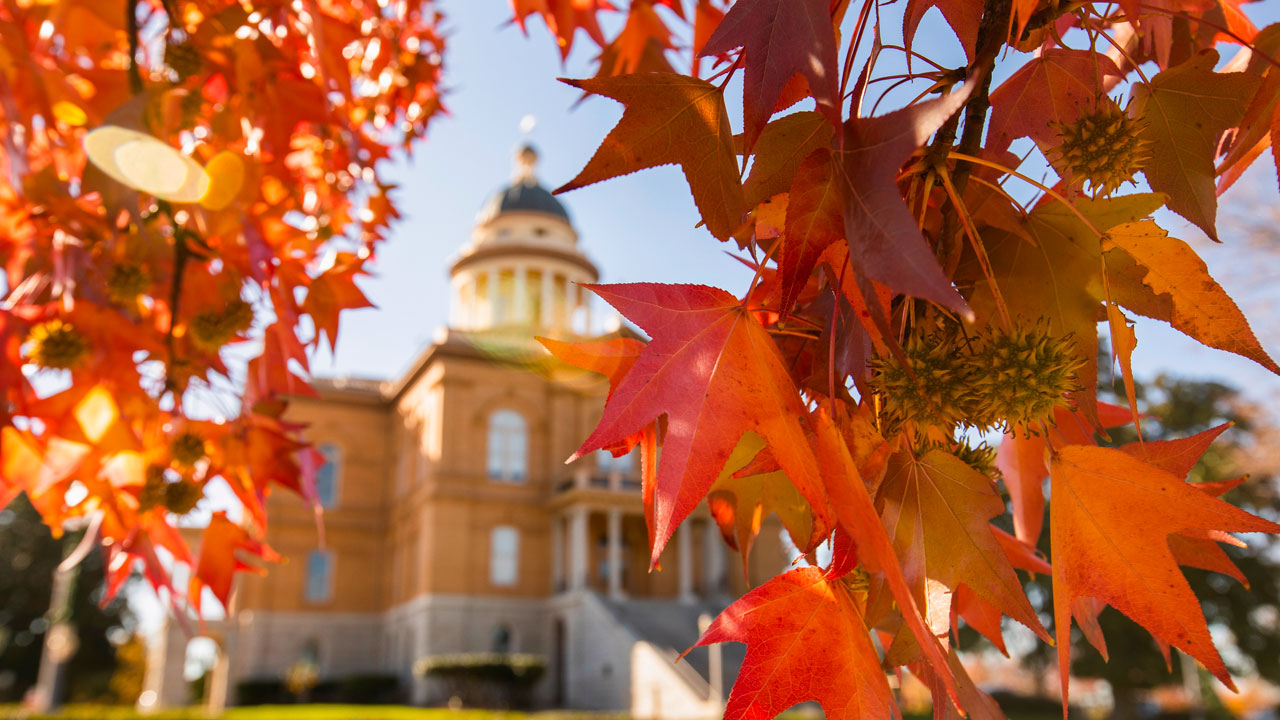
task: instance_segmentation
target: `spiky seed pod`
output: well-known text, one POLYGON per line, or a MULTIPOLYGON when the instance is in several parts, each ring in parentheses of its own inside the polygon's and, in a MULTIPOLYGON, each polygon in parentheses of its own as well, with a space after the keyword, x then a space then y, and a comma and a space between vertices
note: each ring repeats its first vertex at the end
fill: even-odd
POLYGON ((899 428, 908 423, 921 427, 952 428, 966 420, 971 399, 969 376, 971 370, 954 338, 931 335, 910 339, 902 349, 907 363, 905 367, 893 356, 874 362, 871 384, 882 400, 885 418, 891 428, 899 428))
POLYGON ((203 488, 202 484, 189 480, 183 480, 178 482, 168 483, 164 489, 164 499, 163 503, 168 510, 179 515, 184 515, 194 509, 203 497, 203 488))
POLYGON ((51 369, 71 369, 81 364, 89 353, 87 340, 70 324, 57 319, 53 319, 39 324, 32 328, 27 338, 27 357, 30 362, 41 367, 51 369))
POLYGON ((239 333, 250 329, 254 316, 252 306, 240 299, 236 299, 227 305, 222 311, 201 313, 193 318, 190 324, 190 331, 193 342, 202 349, 211 352, 216 352, 239 333))
POLYGON ((995 332, 985 347, 973 357, 972 386, 975 400, 972 416, 976 424, 1015 430, 1027 429, 1041 421, 1050 421, 1054 407, 1070 405, 1066 395, 1080 389, 1075 374, 1084 362, 1076 353, 1074 340, 1069 336, 1055 336, 1044 322, 1030 326, 995 332))
POLYGON ((187 42, 168 42, 164 50, 164 63, 176 72, 180 81, 199 73, 203 67, 203 60, 198 50, 187 42))
POLYGON ((197 434, 189 432, 184 432, 175 437, 170 444, 170 456, 181 465, 188 466, 193 466, 206 455, 205 443, 204 438, 197 434))
POLYGON ((961 444, 952 452, 956 457, 975 470, 990 477, 996 477, 1000 474, 994 463, 997 450, 984 441, 975 445, 961 444))
POLYGON ((130 264, 121 264, 113 267, 108 276, 106 285, 108 297, 113 301, 122 304, 132 303, 150 287, 150 275, 139 266, 130 264))
POLYGON ((1147 142, 1139 138, 1144 125, 1140 120, 1130 117, 1111 97, 1100 98, 1094 111, 1082 116, 1076 123, 1054 123, 1061 142, 1046 154, 1055 167, 1088 182, 1096 194, 1109 195, 1125 183, 1132 182, 1147 158, 1147 142))
POLYGON ((164 467, 157 465, 152 465, 147 468, 145 482, 138 495, 139 507, 140 511, 146 511, 165 504, 167 499, 167 484, 164 467))

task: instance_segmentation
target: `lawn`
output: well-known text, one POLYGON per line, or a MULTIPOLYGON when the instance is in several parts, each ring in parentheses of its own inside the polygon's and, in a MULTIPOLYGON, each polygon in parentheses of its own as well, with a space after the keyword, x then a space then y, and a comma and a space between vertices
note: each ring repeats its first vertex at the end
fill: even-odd
MULTIPOLYGON (((217 720, 595 720, 616 719, 621 716, 586 713, 554 712, 527 713, 480 710, 455 710, 387 705, 342 705, 309 704, 305 705, 269 705, 228 708, 217 720)), ((133 708, 126 706, 78 705, 73 704, 52 715, 27 715, 16 705, 0 705, 0 720, 140 720, 209 720, 210 716, 199 708, 167 710, 141 716, 133 708)))

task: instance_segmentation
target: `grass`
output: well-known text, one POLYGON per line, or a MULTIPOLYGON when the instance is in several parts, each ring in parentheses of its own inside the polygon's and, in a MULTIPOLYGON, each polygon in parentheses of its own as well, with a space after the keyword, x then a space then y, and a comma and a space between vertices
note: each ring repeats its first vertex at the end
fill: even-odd
MULTIPOLYGON (((228 708, 217 720, 617 720, 620 716, 562 711, 527 713, 485 710, 455 710, 388 705, 348 705, 307 704, 303 705, 266 705, 228 708)), ((210 716, 200 708, 185 708, 160 711, 143 716, 130 706, 84 705, 71 704, 52 715, 25 714, 17 705, 0 705, 0 720, 140 720, 209 720, 210 716)))

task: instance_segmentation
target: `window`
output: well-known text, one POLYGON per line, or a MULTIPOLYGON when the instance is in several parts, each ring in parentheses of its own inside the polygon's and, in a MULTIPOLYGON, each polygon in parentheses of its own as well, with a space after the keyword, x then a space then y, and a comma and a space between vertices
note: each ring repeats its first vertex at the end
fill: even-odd
POLYGON ((308 555, 306 565, 306 574, 304 592, 306 601, 310 603, 326 603, 332 599, 333 585, 333 557, 331 552, 327 550, 314 550, 308 555))
POLYGON ((492 529, 490 541, 490 581, 492 585, 508 587, 516 585, 518 573, 519 536, 516 528, 509 526, 497 526, 492 529))
POLYGON ((628 453, 619 457, 614 457, 610 451, 604 449, 596 451, 596 461, 597 467, 600 473, 606 474, 615 472, 623 474, 628 474, 634 472, 634 451, 628 453))
POLYGON ((494 630, 492 644, 492 651, 495 653, 504 654, 512 652, 513 643, 512 640, 512 633, 509 626, 505 624, 499 624, 494 630))
POLYGON ((333 443, 323 443, 318 448, 325 460, 316 473, 315 486, 317 500, 321 506, 327 508, 332 507, 336 504, 338 482, 342 461, 342 452, 341 447, 333 443))
POLYGON ((488 475, 491 479, 508 482, 523 482, 527 475, 527 429, 525 419, 515 411, 505 409, 494 412, 489 419, 487 457, 488 475))

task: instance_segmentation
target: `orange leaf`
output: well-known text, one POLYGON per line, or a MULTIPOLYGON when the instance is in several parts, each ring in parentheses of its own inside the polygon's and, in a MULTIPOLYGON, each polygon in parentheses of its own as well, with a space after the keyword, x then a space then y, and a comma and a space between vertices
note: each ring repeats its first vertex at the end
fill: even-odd
POLYGON ((564 80, 569 84, 591 93, 607 96, 622 103, 626 108, 620 122, 609 134, 583 170, 574 179, 555 191, 560 193, 644 169, 669 164, 680 164, 692 191, 694 199, 708 229, 718 239, 727 240, 742 222, 745 208, 732 134, 720 89, 700 79, 670 74, 635 74, 602 79, 564 80))
POLYGON ((1049 641, 1048 635, 1026 597, 1009 559, 988 522, 1005 511, 1004 503, 991 480, 951 454, 936 448, 918 459, 903 451, 892 457, 881 491, 883 521, 903 566, 906 579, 928 618, 945 619, 950 611, 951 597, 942 597, 942 607, 930 607, 929 601, 936 596, 925 589, 931 583, 939 583, 954 592, 963 584, 1003 612, 1049 641))
POLYGON ((1060 670, 1065 701, 1070 663, 1069 617, 1078 598, 1091 597, 1115 607, 1162 640, 1197 658, 1228 687, 1235 687, 1212 641, 1202 612, 1169 547, 1168 535, 1187 530, 1280 533, 1280 525, 1257 517, 1199 491, 1176 476, 1115 449, 1075 445, 1060 449, 1051 462, 1053 489, 1051 517, 1054 598, 1060 670))
POLYGON ((198 561, 190 581, 189 596, 195 610, 200 612, 202 589, 208 587, 223 606, 227 607, 234 574, 243 570, 265 575, 265 570, 245 562, 237 555, 243 552, 265 562, 277 562, 281 557, 264 543, 253 538, 241 527, 228 519, 225 512, 220 511, 213 514, 202 536, 198 561))
POLYGON ((818 568, 805 567, 783 574, 743 596, 716 618, 694 647, 733 641, 747 643, 747 655, 727 703, 724 720, 767 720, 800 702, 815 700, 822 706, 829 720, 879 720, 900 715, 861 614, 840 581, 826 579, 818 568))

